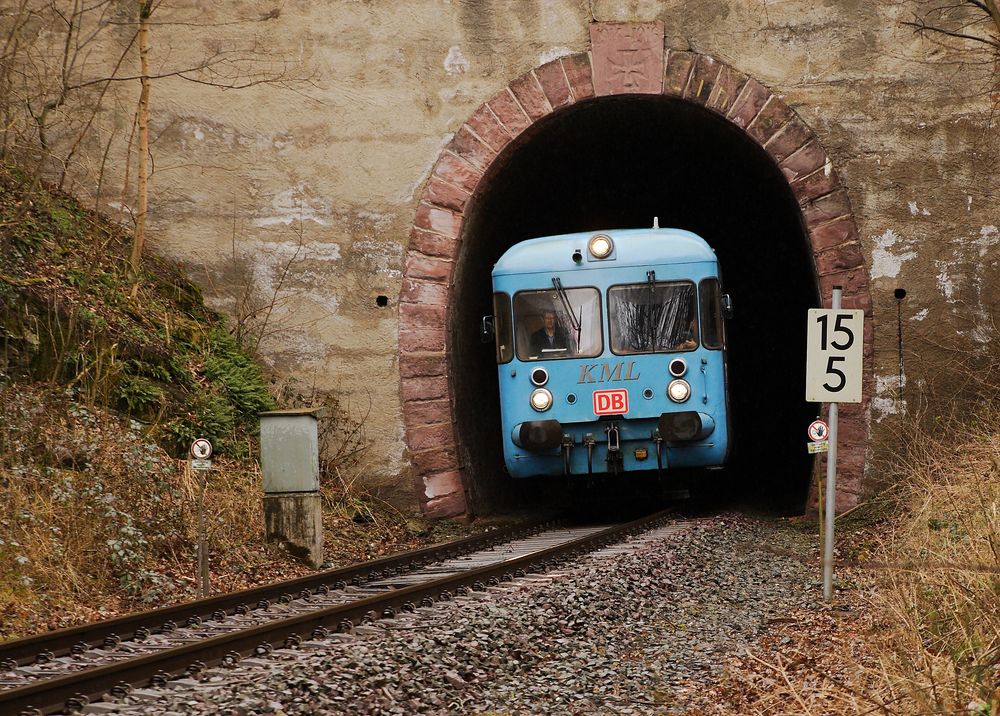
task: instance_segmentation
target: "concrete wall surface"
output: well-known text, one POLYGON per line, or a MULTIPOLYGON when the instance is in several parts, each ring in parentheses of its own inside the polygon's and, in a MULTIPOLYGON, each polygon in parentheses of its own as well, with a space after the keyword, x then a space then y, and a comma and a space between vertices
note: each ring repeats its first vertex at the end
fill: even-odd
MULTIPOLYGON (((850 196, 871 286, 875 327, 873 445, 879 444, 899 410, 896 287, 908 290, 899 310, 906 340, 907 401, 916 408, 922 386, 929 386, 955 356, 986 355, 993 347, 999 243, 997 129, 990 125, 993 64, 959 61, 905 24, 924 3, 897 0, 695 0, 362 0, 325 3, 294 1, 167 2, 156 11, 152 33, 152 66, 164 74, 191 67, 190 73, 154 79, 151 94, 152 157, 151 246, 184 264, 214 306, 233 314, 247 289, 274 305, 260 345, 265 361, 278 373, 345 397, 367 416, 364 429, 371 446, 364 469, 372 482, 397 487, 399 499, 426 502, 429 494, 413 496, 401 409, 397 331, 403 262, 422 191, 443 148, 477 108, 524 73, 558 57, 589 51, 591 22, 663 22, 666 47, 710 55, 751 76, 782 97, 820 139, 850 196), (203 82, 251 86, 223 90, 203 82)), ((101 125, 124 139, 139 88, 136 81, 115 87, 101 125)), ((122 186, 123 140, 110 149, 106 186, 122 186)), ((92 197, 95 188, 81 172, 74 189, 92 197)), ((119 211, 119 196, 100 198, 106 211, 119 211)))

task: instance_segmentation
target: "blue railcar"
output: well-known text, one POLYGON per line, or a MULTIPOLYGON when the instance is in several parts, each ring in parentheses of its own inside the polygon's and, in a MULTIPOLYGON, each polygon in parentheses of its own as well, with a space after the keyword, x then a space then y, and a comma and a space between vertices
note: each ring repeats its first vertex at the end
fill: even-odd
POLYGON ((509 473, 515 477, 607 474, 723 465, 729 450, 724 319, 732 312, 728 297, 722 293, 718 262, 712 249, 701 237, 683 230, 654 228, 645 230, 617 230, 537 238, 518 243, 503 254, 493 269, 494 310, 492 330, 498 363, 504 458, 509 473))

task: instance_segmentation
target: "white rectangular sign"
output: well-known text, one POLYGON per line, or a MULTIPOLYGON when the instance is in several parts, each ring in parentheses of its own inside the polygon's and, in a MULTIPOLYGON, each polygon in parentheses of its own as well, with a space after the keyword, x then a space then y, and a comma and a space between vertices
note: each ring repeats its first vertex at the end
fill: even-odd
POLYGON ((212 462, 210 459, 199 459, 195 458, 190 460, 192 470, 211 470, 212 462))
POLYGON ((808 314, 806 385, 806 400, 812 402, 860 403, 862 398, 863 328, 864 312, 859 309, 809 309, 808 314))

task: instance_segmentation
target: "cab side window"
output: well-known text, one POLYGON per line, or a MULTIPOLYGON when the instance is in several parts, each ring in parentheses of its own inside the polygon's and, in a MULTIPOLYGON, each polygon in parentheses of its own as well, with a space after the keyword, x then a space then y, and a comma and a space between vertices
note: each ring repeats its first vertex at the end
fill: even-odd
POLYGON ((495 323, 495 336, 496 358, 498 365, 512 361, 514 353, 511 317, 511 301, 509 295, 505 293, 499 292, 493 295, 493 312, 495 323))
POLYGON ((706 348, 717 349, 723 348, 724 340, 724 333, 721 300, 721 290, 719 280, 715 278, 701 280, 699 288, 702 335, 702 343, 706 348))

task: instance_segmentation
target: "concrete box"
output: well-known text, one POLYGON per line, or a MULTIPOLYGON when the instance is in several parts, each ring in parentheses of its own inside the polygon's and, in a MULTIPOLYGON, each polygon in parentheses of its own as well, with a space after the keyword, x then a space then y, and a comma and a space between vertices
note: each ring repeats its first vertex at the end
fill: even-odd
POLYGON ((300 409, 271 411, 260 414, 260 442, 264 493, 283 493, 311 492, 319 490, 319 466, 318 419, 322 417, 323 409, 300 409))
POLYGON ((266 541, 281 544, 295 558, 315 568, 319 568, 323 561, 322 499, 318 492, 300 493, 287 494, 265 494, 263 503, 265 521, 266 541))

